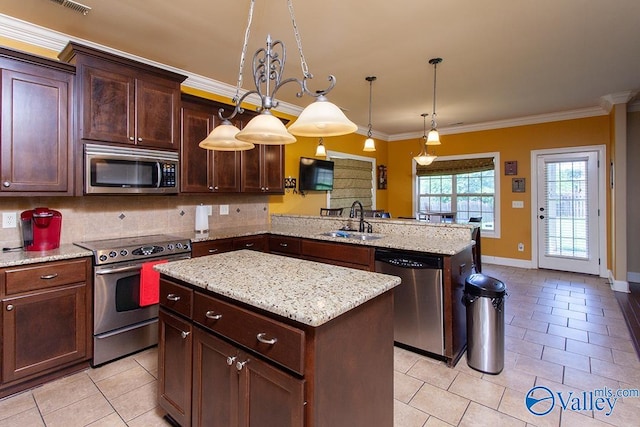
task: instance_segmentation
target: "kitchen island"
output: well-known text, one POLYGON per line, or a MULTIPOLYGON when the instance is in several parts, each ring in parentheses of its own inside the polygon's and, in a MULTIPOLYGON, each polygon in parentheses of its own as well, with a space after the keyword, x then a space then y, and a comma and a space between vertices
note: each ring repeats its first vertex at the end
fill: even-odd
POLYGON ((159 403, 179 425, 324 426, 393 426, 393 298, 391 290, 401 282, 397 277, 253 251, 242 250, 158 265, 154 268, 161 273, 160 296, 159 403))

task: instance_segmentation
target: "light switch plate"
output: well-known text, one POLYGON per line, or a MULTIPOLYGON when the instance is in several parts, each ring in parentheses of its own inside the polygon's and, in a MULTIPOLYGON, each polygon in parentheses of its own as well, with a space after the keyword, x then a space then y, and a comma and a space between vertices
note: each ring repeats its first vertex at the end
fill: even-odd
POLYGON ((220 215, 228 215, 229 213, 229 205, 220 205, 220 215))
POLYGON ((512 201, 512 208, 524 208, 524 201, 512 201))

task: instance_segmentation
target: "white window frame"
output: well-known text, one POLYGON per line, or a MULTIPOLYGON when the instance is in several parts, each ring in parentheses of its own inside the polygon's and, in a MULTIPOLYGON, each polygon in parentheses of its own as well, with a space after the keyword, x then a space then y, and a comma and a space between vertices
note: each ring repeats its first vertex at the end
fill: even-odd
MULTIPOLYGON (((501 206, 500 198, 501 192, 500 188, 501 176, 501 164, 499 152, 487 152, 485 153, 478 153, 462 155, 446 156, 438 157, 435 161, 470 159, 479 158, 493 157, 494 161, 495 184, 494 193, 494 230, 482 230, 482 238, 500 238, 501 234, 501 214, 500 216, 501 206)), ((416 163, 414 159, 412 162, 412 175, 413 173, 412 188, 413 211, 418 213, 418 181, 419 177, 416 174, 416 163)))

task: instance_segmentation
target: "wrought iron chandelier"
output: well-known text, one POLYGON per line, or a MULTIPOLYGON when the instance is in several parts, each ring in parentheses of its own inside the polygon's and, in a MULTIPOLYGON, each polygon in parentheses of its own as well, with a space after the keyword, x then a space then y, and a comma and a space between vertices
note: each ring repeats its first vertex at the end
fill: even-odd
POLYGON ((328 101, 326 96, 335 86, 336 80, 333 75, 328 75, 329 85, 325 90, 310 91, 307 84, 313 77, 309 69, 303 53, 301 39, 296 23, 292 0, 287 0, 288 8, 299 53, 303 78, 282 78, 286 59, 286 48, 281 40, 273 40, 269 34, 266 39, 266 48, 260 48, 254 53, 252 70, 255 89, 249 91, 240 96, 243 78, 243 70, 253 15, 255 0, 251 0, 240 63, 236 92, 232 100, 235 106, 230 115, 224 117, 224 108, 219 110, 218 115, 223 124, 218 126, 200 143, 200 147, 211 150, 230 151, 251 149, 256 144, 279 145, 296 142, 295 136, 314 137, 322 137, 337 136, 355 132, 357 128, 336 105, 328 101), (300 98, 305 94, 315 98, 315 102, 306 107, 295 121, 287 129, 280 119, 272 115, 271 110, 279 105, 275 95, 281 87, 292 82, 297 83, 301 89, 295 95, 300 98), (255 117, 241 130, 234 126, 230 121, 238 114, 245 112, 241 106, 245 99, 252 94, 260 96, 260 104, 256 110, 259 114, 255 117))

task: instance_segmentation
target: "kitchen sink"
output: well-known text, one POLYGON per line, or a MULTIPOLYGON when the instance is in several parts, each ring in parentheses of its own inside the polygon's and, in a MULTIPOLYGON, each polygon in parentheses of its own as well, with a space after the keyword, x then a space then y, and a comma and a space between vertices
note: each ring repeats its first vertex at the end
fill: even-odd
POLYGON ((383 237, 382 235, 371 234, 369 233, 365 233, 346 231, 338 230, 340 231, 332 231, 320 233, 321 235, 330 237, 341 238, 352 240, 359 240, 366 241, 379 239, 383 237))

